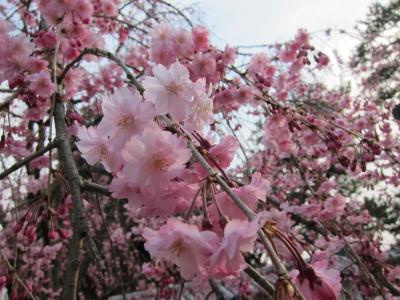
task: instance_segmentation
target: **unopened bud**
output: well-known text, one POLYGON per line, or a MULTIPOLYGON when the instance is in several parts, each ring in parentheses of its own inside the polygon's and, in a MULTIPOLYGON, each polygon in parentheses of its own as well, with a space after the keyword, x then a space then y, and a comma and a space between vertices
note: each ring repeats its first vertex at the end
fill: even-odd
POLYGON ((338 158, 340 163, 344 168, 348 168, 350 164, 350 160, 345 156, 341 155, 343 156, 341 156, 338 158))
POLYGON ((290 300, 295 299, 295 290, 291 282, 285 278, 281 278, 276 282, 275 300, 290 300))

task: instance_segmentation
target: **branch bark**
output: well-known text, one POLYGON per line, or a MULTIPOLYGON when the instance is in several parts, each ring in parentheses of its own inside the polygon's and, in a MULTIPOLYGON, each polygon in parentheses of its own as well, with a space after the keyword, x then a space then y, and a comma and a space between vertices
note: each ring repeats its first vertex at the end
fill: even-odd
POLYGON ((93 242, 88 235, 88 226, 86 220, 81 194, 80 187, 81 180, 74 160, 70 142, 65 121, 65 113, 63 103, 57 94, 55 105, 54 114, 54 120, 56 131, 57 146, 59 151, 59 158, 69 184, 71 196, 73 204, 72 219, 73 234, 69 244, 67 267, 65 275, 62 295, 61 299, 68 300, 76 300, 77 294, 77 288, 80 266, 80 254, 85 236, 88 238, 88 245, 101 269, 105 269, 104 265, 93 242))

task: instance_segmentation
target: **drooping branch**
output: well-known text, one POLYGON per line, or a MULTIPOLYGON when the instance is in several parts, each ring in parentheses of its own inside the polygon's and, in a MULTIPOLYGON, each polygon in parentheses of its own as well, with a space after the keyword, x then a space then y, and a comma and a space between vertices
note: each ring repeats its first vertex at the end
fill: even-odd
MULTIPOLYGON (((191 141, 188 136, 184 131, 183 135, 186 139, 187 145, 192 152, 193 155, 207 172, 208 176, 215 179, 221 187, 233 201, 242 211, 246 216, 250 220, 254 220, 255 214, 240 198, 231 188, 225 181, 221 175, 217 171, 213 169, 197 148, 191 141)), ((262 230, 259 230, 258 235, 261 241, 265 247, 277 272, 280 277, 288 278, 288 273, 286 268, 281 261, 272 244, 270 240, 262 230)), ((175 124, 172 120, 165 116, 161 116, 161 117, 171 129, 175 128, 175 124)), ((296 290, 296 292, 300 299, 305 299, 300 290, 294 285, 293 286, 296 290)), ((269 286, 262 287, 267 291, 269 291, 269 286)))
POLYGON ((77 63, 86 55, 89 54, 109 59, 115 62, 125 73, 127 78, 131 84, 135 86, 138 91, 143 95, 144 89, 129 70, 122 60, 117 57, 110 52, 95 48, 85 48, 79 55, 64 68, 64 70, 58 78, 58 83, 62 83, 69 70, 77 63))
POLYGON ((27 157, 17 162, 7 169, 1 173, 0 174, 0 180, 6 177, 17 170, 26 165, 33 160, 41 156, 50 150, 58 146, 56 141, 53 141, 51 142, 41 149, 33 153, 27 157))

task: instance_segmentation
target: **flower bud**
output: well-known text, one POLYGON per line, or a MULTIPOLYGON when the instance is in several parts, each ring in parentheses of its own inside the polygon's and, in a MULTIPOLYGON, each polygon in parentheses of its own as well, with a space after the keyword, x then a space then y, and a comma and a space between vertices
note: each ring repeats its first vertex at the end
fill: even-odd
POLYGON ((295 290, 293 286, 290 282, 290 281, 285 278, 281 278, 277 281, 276 285, 275 290, 276 288, 275 295, 275 300, 290 300, 295 299, 295 290))

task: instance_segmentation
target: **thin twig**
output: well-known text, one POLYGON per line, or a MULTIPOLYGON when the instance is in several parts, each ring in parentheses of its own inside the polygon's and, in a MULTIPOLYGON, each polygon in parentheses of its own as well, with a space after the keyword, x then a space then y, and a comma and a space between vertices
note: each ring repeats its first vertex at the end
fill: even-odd
POLYGON ((58 78, 58 83, 60 84, 64 79, 69 70, 86 55, 89 54, 109 59, 115 62, 125 73, 127 78, 131 84, 133 84, 140 93, 143 94, 144 90, 144 89, 132 74, 129 70, 127 66, 123 63, 123 61, 115 56, 110 52, 95 48, 85 48, 72 62, 67 65, 62 73, 58 78))
POLYGON ((30 297, 34 300, 40 300, 39 298, 35 296, 29 288, 23 281, 9 261, 2 251, 0 249, 0 255, 6 264, 9 269, 14 275, 16 279, 26 291, 30 297))
POLYGON ((26 165, 31 161, 38 157, 43 155, 44 154, 48 151, 58 146, 56 141, 52 141, 44 147, 25 158, 17 162, 7 169, 1 173, 0 174, 0 180, 6 177, 15 171, 22 167, 26 165))
POLYGON ((20 87, 16 90, 1 103, 0 104, 0 111, 1 111, 5 108, 9 107, 10 104, 12 100, 14 100, 19 95, 22 90, 22 87, 20 87))

